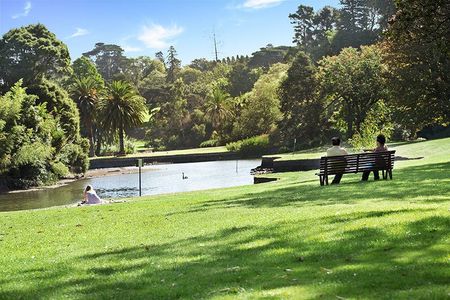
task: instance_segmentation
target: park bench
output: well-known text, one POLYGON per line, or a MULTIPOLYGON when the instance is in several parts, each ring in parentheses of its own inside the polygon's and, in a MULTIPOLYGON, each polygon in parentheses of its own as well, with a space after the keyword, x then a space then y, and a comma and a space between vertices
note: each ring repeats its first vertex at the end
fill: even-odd
POLYGON ((328 176, 331 175, 342 174, 357 173, 367 171, 382 171, 383 179, 392 178, 392 171, 394 164, 395 150, 391 151, 377 152, 371 152, 339 156, 321 157, 320 162, 320 172, 315 174, 319 176, 320 184, 321 186, 328 185, 328 176))

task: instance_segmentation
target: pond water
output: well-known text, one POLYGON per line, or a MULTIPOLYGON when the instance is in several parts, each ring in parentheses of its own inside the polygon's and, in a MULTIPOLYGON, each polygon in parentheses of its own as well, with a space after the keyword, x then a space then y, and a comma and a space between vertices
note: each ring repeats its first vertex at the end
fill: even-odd
MULTIPOLYGON (((221 161, 175 164, 154 165, 142 167, 142 195, 151 195, 198 190, 253 184, 253 176, 249 174, 251 170, 260 164, 260 160, 221 161), (182 179, 182 172, 188 178, 182 179)), ((138 173, 121 174, 78 180, 57 188, 34 191, 17 192, 0 194, 0 211, 8 211, 43 208, 47 207, 74 204, 81 201, 83 189, 88 184, 93 186, 99 196, 104 199, 139 196, 139 188, 138 173)))

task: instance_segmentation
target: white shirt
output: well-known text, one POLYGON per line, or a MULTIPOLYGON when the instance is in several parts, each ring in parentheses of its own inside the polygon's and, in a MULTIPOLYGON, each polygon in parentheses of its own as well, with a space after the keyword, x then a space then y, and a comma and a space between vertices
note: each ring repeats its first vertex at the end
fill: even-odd
POLYGON ((86 193, 86 197, 87 199, 86 204, 98 204, 102 203, 101 199, 100 198, 96 193, 95 191, 91 190, 87 192, 86 193))
POLYGON ((343 148, 339 146, 334 146, 328 149, 327 150, 327 156, 337 156, 348 155, 348 152, 343 148))

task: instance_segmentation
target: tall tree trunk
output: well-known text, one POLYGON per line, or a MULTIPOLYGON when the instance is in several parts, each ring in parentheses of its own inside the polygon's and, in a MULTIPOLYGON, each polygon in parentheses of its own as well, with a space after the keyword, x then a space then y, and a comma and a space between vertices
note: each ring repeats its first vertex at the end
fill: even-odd
POLYGON ((119 154, 121 155, 125 155, 124 140, 124 131, 123 124, 121 124, 119 130, 119 137, 120 147, 119 154))
POLYGON ((89 152, 89 157, 94 157, 95 155, 95 151, 94 147, 95 143, 93 131, 93 127, 91 126, 90 125, 89 136, 89 141, 90 145, 89 152))
POLYGON ((100 134, 97 136, 96 147, 95 154, 98 156, 100 156, 101 152, 102 142, 100 134))
POLYGON ((353 134, 354 134, 353 123, 353 110, 351 106, 351 103, 347 103, 347 114, 346 118, 347 126, 347 139, 352 138, 353 134))

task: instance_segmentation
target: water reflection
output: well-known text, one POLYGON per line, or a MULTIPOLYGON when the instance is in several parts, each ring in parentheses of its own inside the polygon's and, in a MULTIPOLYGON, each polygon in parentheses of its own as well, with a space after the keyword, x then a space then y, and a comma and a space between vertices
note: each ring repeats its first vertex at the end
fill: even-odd
MULTIPOLYGON (((147 166, 142 169, 142 195, 152 195, 179 192, 244 185, 253 183, 253 178, 250 174, 250 170, 260 164, 260 160, 241 160, 237 161, 223 161, 147 166), (181 178, 183 172, 189 178, 185 179, 181 178)), ((83 188, 90 183, 95 189, 101 198, 118 198, 138 196, 138 173, 132 174, 122 174, 79 180, 64 186, 53 189, 15 193, 0 194, 0 211, 7 211, 42 208, 54 206, 73 204, 81 200, 83 188)))

